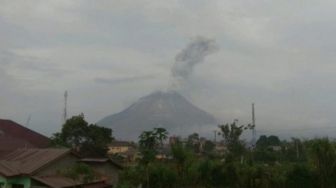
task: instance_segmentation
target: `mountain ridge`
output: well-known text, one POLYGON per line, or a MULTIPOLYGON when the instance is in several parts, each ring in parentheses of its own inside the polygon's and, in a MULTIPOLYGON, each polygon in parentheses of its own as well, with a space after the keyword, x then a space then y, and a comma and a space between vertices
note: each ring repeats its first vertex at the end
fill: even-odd
POLYGON ((180 135, 187 133, 191 134, 193 130, 202 130, 206 126, 212 125, 216 126, 218 122, 215 117, 191 103, 183 96, 177 92, 172 90, 167 91, 157 91, 141 98, 124 110, 120 112, 107 116, 96 123, 99 125, 106 127, 112 128, 114 134, 117 138, 134 140, 140 135, 142 131, 149 130, 155 127, 162 127, 167 129, 171 134, 180 135))

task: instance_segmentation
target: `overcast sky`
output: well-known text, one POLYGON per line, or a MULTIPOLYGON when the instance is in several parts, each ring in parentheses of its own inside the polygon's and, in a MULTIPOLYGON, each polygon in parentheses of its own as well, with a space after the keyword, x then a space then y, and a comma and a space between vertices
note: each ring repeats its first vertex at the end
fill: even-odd
POLYGON ((204 62, 195 66, 188 83, 180 92, 193 103, 216 116, 224 122, 230 122, 237 117, 241 123, 248 123, 251 118, 251 103, 256 102, 257 128, 259 134, 280 134, 288 136, 336 136, 336 66, 335 62, 336 36, 336 2, 331 0, 259 0, 104 0, 97 1, 87 0, 0 0, 0 118, 13 120, 24 125, 31 114, 29 127, 48 135, 61 129, 64 91, 68 90, 69 116, 83 112, 90 123, 94 123, 107 115, 119 112, 139 98, 154 91, 167 89, 171 81, 171 71, 176 55, 198 36, 214 39, 218 47, 217 52, 207 56, 204 62))

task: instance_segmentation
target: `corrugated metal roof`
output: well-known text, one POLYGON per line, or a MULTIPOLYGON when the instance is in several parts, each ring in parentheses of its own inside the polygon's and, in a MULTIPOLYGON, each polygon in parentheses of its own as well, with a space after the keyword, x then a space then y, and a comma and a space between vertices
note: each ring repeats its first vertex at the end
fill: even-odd
POLYGON ((4 176, 14 176, 20 174, 19 170, 20 168, 20 164, 16 162, 2 161, 0 161, 0 174, 2 174, 4 176))
POLYGON ((8 174, 12 174, 13 176, 12 172, 16 172, 17 173, 13 175, 26 174, 32 174, 39 169, 52 162, 58 159, 66 154, 70 152, 70 149, 19 149, 5 156, 0 162, 0 173, 4 174, 4 175, 8 174), (7 168, 9 163, 11 168, 7 168), (18 167, 12 164, 16 163, 18 167))
POLYGON ((8 154, 13 151, 17 149, 24 148, 35 148, 37 147, 31 144, 31 143, 26 141, 19 138, 17 138, 7 135, 3 135, 1 136, 0 137, 0 158, 1 158, 7 154, 8 154))
POLYGON ((57 176, 39 177, 34 176, 33 179, 40 182, 53 188, 59 188, 74 187, 76 186, 86 188, 105 188, 110 187, 112 186, 107 184, 103 181, 98 181, 85 184, 82 183, 66 177, 57 176))
POLYGON ((70 187, 73 186, 80 185, 80 182, 78 182, 70 178, 60 176, 42 177, 33 176, 32 178, 42 183, 54 188, 70 187))
MULTIPOLYGON (((48 146, 50 142, 49 138, 43 135, 25 127, 17 123, 10 120, 6 120, 0 119, 0 137, 4 136, 8 136, 28 142, 32 145, 36 146, 34 147, 44 148, 48 146)), ((1 150, 1 146, 4 146, 1 143, 0 148, 1 150)), ((16 149, 18 148, 13 148, 16 149)))
POLYGON ((124 168, 123 165, 109 158, 83 158, 79 160, 80 162, 89 163, 109 163, 120 169, 123 169, 124 168))
POLYGON ((107 158, 83 158, 78 161, 85 162, 108 162, 109 159, 107 158))

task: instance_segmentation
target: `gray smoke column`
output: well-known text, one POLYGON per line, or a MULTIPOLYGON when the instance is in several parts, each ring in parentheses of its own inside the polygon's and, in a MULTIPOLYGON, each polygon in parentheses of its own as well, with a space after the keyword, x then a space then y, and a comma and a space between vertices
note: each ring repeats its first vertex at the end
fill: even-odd
POLYGON ((189 44, 188 44, 186 48, 176 55, 175 59, 175 63, 172 68, 171 72, 173 81, 172 86, 175 89, 182 87, 188 80, 193 71, 194 66, 203 62, 204 62, 205 57, 215 52, 219 49, 216 43, 215 44, 215 40, 202 37, 198 37, 189 44))

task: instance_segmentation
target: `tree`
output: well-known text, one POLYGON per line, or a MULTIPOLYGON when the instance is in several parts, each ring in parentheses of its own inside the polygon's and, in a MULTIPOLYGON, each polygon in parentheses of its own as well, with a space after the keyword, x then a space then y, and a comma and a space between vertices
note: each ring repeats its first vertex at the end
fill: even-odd
POLYGON ((273 150, 272 146, 280 146, 281 143, 278 137, 273 135, 272 135, 268 137, 265 135, 261 135, 257 141, 256 143, 256 147, 254 151, 254 159, 258 161, 266 162, 271 163, 276 162, 279 157, 280 154, 277 152, 273 150))
POLYGON ((146 183, 146 187, 150 187, 150 181, 149 183, 150 178, 149 173, 149 163, 153 161, 154 160, 159 148, 163 146, 163 142, 168 136, 168 132, 163 128, 155 128, 151 131, 144 131, 139 137, 139 141, 140 151, 142 155, 142 157, 141 162, 145 165, 146 171, 146 175, 147 179, 146 183))
POLYGON ((257 141, 256 143, 256 147, 259 148, 267 148, 269 144, 268 141, 268 139, 266 135, 261 135, 257 141))
POLYGON ((190 148, 184 146, 182 142, 178 140, 173 144, 171 146, 171 151, 175 168, 177 171, 177 175, 178 173, 180 187, 184 187, 195 182, 194 173, 198 170, 194 168, 193 164, 195 163, 194 158, 195 160, 194 152, 192 152, 190 148))
POLYGON ((110 142, 111 144, 112 138, 112 130, 108 128, 98 126, 94 124, 90 124, 92 125, 89 125, 87 129, 88 129, 86 141, 82 145, 82 149, 81 153, 86 156, 102 156, 106 155, 108 149, 107 147, 110 142))
POLYGON ((148 164, 149 162, 154 160, 157 152, 158 141, 154 131, 144 131, 139 137, 139 143, 140 151, 142 155, 142 160, 141 160, 144 164, 148 164))
POLYGON ((211 141, 210 140, 206 140, 204 144, 203 151, 204 149, 204 152, 208 153, 212 152, 215 148, 215 144, 211 141))
POLYGON ((167 165, 163 164, 165 163, 155 162, 157 163, 151 163, 149 166, 149 176, 151 181, 149 187, 154 188, 171 188, 175 187, 176 182, 177 178, 177 175, 175 171, 167 165))
POLYGON ((248 129, 250 125, 246 126, 242 125, 237 127, 236 122, 234 122, 230 124, 219 125, 220 131, 221 129, 221 134, 224 140, 224 142, 230 153, 235 156, 240 155, 243 153, 245 148, 243 143, 240 139, 240 137, 244 130, 248 129))
POLYGON ((315 182, 316 178, 314 175, 314 174, 310 168, 306 165, 303 165, 295 164, 292 169, 291 169, 287 172, 287 176, 286 187, 290 188, 294 188, 301 187, 310 188, 317 187, 315 182))
POLYGON ((53 143, 68 147, 77 148, 83 144, 86 140, 86 136, 88 124, 85 120, 84 118, 84 114, 79 114, 81 115, 70 117, 72 118, 68 119, 62 127, 62 129, 60 133, 55 133, 52 139, 53 143))
POLYGON ((159 142, 161 147, 163 146, 163 141, 165 141, 167 139, 168 135, 168 131, 166 129, 162 128, 154 128, 154 134, 159 142))
POLYGON ((89 166, 83 163, 77 163, 73 165, 59 172, 59 173, 76 181, 78 181, 82 183, 87 183, 91 182, 97 178, 92 168, 89 166))
POLYGON ((257 139, 256 146, 259 148, 266 148, 270 146, 280 146, 281 142, 279 138, 276 136, 272 135, 268 137, 265 135, 261 135, 258 140, 257 139))
POLYGON ((199 153, 200 151, 200 139, 198 133, 194 133, 188 136, 187 144, 187 147, 196 153, 199 153))
POLYGON ((311 159, 316 170, 318 174, 321 188, 334 187, 335 183, 334 181, 335 177, 335 170, 336 164, 335 160, 336 156, 334 145, 330 142, 328 138, 325 138, 321 139, 316 139, 312 140, 309 144, 311 149, 311 159))
POLYGON ((109 143, 113 140, 112 134, 112 130, 108 128, 98 126, 94 124, 90 124, 90 125, 86 122, 83 114, 72 117, 66 121, 62 128, 61 132, 55 133, 51 139, 54 146, 63 147, 68 147, 72 148, 80 154, 84 156, 89 156, 94 157, 101 156, 105 156, 108 148, 107 147, 109 143))
POLYGON ((271 146, 279 146, 281 143, 280 139, 276 136, 272 135, 268 137, 268 144, 271 146))

